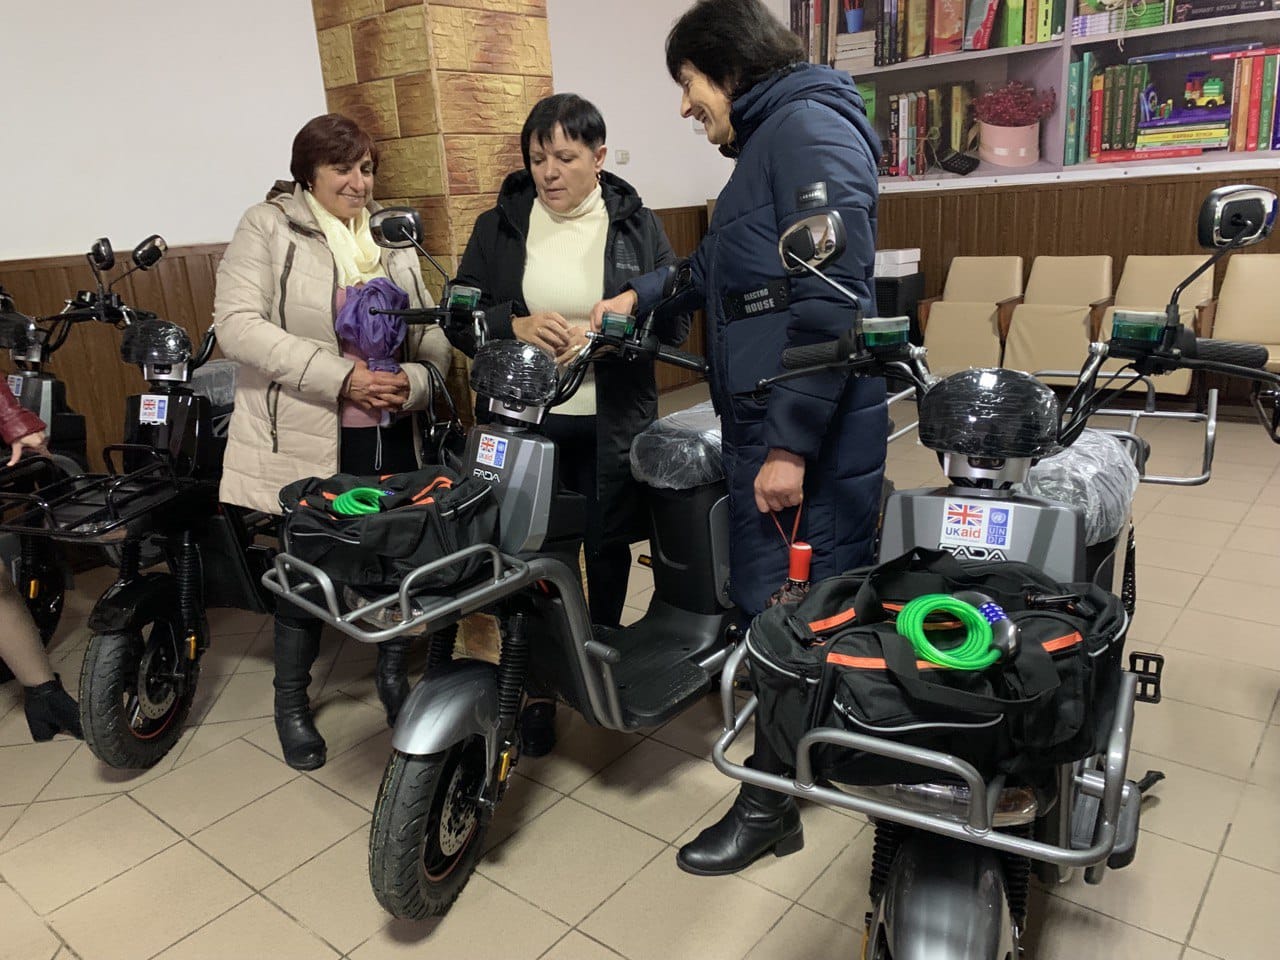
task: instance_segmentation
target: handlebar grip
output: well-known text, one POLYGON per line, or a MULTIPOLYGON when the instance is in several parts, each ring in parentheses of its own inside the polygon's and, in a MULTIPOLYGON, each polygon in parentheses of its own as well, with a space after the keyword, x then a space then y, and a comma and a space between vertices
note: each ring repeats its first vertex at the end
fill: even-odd
POLYGON ((1269 358, 1269 353, 1266 347, 1259 344, 1210 338, 1196 338, 1196 359, 1212 362, 1221 363, 1261 370, 1266 368, 1269 358))
POLYGON ((707 373, 707 365, 705 359, 701 356, 670 347, 662 346, 658 350, 657 359, 693 371, 703 373, 707 373))
POLYGON ((851 333, 842 335, 837 340, 816 344, 785 349, 781 356, 781 367, 789 370, 837 363, 853 354, 854 346, 851 333))

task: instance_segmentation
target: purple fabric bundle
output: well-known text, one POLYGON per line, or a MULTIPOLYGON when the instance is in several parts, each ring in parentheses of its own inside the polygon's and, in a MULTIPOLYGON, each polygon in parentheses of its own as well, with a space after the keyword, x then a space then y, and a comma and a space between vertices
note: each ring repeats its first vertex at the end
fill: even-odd
POLYGON ((365 359, 371 371, 398 373, 401 366, 393 359, 406 337, 406 324, 402 318, 372 314, 370 309, 403 310, 409 307, 409 296, 395 284, 386 278, 378 277, 363 285, 347 288, 345 303, 338 314, 335 325, 335 333, 347 347, 365 359))

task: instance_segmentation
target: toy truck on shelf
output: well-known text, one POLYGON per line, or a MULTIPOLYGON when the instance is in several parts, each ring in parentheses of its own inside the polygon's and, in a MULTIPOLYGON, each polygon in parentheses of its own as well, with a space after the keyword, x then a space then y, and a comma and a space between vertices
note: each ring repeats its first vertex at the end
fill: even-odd
POLYGON ((1184 92, 1184 104, 1186 108, 1212 108, 1225 104, 1225 81, 1220 77, 1210 75, 1205 72, 1195 72, 1187 74, 1184 92))

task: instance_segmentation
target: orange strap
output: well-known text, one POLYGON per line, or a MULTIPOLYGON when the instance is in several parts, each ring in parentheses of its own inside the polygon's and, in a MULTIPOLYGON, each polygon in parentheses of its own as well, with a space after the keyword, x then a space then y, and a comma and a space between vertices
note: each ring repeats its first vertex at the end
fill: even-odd
POLYGON ((778 531, 786 546, 790 548, 797 538, 803 507, 803 502, 796 507, 796 512, 791 534, 790 538, 788 538, 779 520, 778 514, 772 511, 770 515, 778 531))
MULTIPOLYGON (((854 669, 879 670, 887 670, 888 666, 885 660, 880 658, 850 656, 830 651, 825 659, 829 663, 854 669)), ((1046 652, 1053 653, 1068 649, 1083 642, 1082 636, 1078 631, 1046 642, 1042 646, 1046 652)), ((917 660, 916 664, 918 669, 949 669, 929 661, 917 660)))

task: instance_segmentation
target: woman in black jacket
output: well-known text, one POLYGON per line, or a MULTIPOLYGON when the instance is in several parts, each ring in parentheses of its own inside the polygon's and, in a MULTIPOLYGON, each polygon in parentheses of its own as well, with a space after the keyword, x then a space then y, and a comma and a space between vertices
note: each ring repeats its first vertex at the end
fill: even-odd
MULTIPOLYGON (((629 280, 676 261, 660 223, 628 183, 604 171, 606 127, 597 107, 574 94, 557 94, 536 104, 520 134, 525 168, 506 177, 496 206, 478 217, 460 266, 457 282, 479 288, 491 338, 515 338, 535 344, 565 363, 585 341, 591 307, 600 299, 617 294, 629 280)), ((594 623, 618 627, 625 601, 631 560, 630 543, 643 537, 642 499, 630 474, 629 451, 634 436, 656 418, 657 392, 652 362, 612 362, 601 359, 573 399, 547 416, 545 431, 558 445, 561 478, 568 488, 589 498, 585 554, 590 611, 594 623)), ((523 752, 535 756, 548 752, 554 742, 552 703, 531 703, 522 718, 523 752)), ((676 346, 688 335, 689 317, 681 314, 666 321, 655 331, 662 342, 676 346)))

